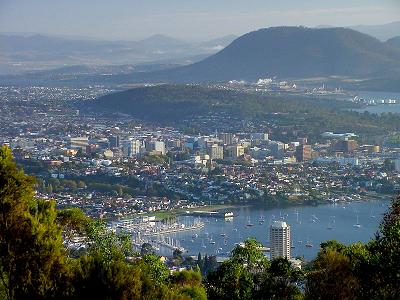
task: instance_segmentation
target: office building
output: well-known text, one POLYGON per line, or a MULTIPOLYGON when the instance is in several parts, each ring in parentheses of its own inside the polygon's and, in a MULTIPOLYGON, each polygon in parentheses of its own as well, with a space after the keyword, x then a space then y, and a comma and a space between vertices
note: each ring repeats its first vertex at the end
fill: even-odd
POLYGON ((110 136, 109 139, 109 147, 112 148, 119 148, 120 146, 120 137, 117 135, 113 136, 110 136))
POLYGON ((227 155, 229 158, 236 159, 244 155, 245 151, 244 152, 244 147, 241 145, 232 145, 227 147, 226 150, 227 155))
POLYGON ((334 146, 335 151, 339 151, 347 153, 351 153, 358 148, 358 144, 357 141, 353 140, 341 140, 343 141, 338 141, 334 146))
POLYGON ((285 257, 290 260, 291 243, 290 232, 290 226, 286 222, 282 221, 274 221, 270 227, 270 237, 271 259, 279 257, 285 257))
POLYGON ((69 147, 73 149, 81 149, 81 150, 86 152, 86 148, 89 144, 89 140, 88 137, 84 136, 80 136, 82 137, 71 137, 69 140, 69 147))
POLYGON ((221 140, 224 145, 231 145, 233 144, 234 134, 232 133, 220 133, 222 134, 218 134, 220 135, 218 136, 220 140, 221 140))
POLYGON ((300 144, 300 145, 296 147, 296 154, 295 152, 297 162, 301 162, 306 161, 312 159, 312 150, 311 145, 306 145, 300 144))
POLYGON ((269 144, 269 148, 271 152, 271 155, 276 159, 281 159, 285 156, 284 155, 285 144, 280 142, 270 142, 269 144))
POLYGON ((213 144, 209 149, 210 159, 222 159, 224 158, 223 147, 217 144, 213 144))
POLYGON ((150 140, 152 141, 146 142, 146 148, 147 152, 155 154, 158 154, 165 155, 166 153, 165 143, 162 141, 154 140, 150 140))
POLYGON ((128 139, 130 140, 126 140, 122 141, 122 149, 124 157, 132 157, 137 155, 140 154, 141 142, 138 140, 132 139, 128 139))

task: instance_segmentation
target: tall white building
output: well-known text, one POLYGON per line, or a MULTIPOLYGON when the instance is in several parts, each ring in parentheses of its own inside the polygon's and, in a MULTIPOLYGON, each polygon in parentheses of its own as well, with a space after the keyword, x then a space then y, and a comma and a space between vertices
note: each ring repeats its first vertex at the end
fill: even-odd
POLYGON ((290 260, 290 252, 291 248, 290 241, 291 241, 290 236, 290 226, 286 222, 282 221, 274 221, 270 228, 270 236, 271 258, 281 257, 285 257, 290 260))
POLYGON ((132 157, 136 155, 140 154, 140 150, 141 144, 140 140, 130 139, 126 140, 123 140, 122 143, 122 149, 124 157, 132 157))

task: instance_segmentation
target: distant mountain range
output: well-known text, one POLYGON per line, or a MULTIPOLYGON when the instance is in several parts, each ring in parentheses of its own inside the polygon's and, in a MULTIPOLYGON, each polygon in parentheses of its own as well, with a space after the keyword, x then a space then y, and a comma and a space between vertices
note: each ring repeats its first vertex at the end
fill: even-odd
POLYGON ((400 36, 400 21, 396 22, 394 22, 386 24, 376 25, 365 25, 351 26, 350 28, 355 30, 372 36, 377 38, 382 41, 385 41, 391 38, 398 36, 400 36))
MULTIPOLYGON (((400 55, 399 38, 394 38, 384 42, 370 36, 348 28, 271 27, 248 33, 236 39, 226 47, 214 54, 206 56, 198 55, 195 63, 161 60, 157 64, 144 65, 140 67, 124 66, 120 69, 113 67, 100 69, 96 68, 86 68, 87 72, 78 76, 62 76, 68 72, 73 73, 70 67, 40 74, 36 74, 23 78, 26 82, 40 83, 40 80, 52 80, 54 84, 59 80, 63 80, 63 84, 94 84, 101 83, 114 85, 119 84, 152 82, 157 83, 190 83, 213 82, 233 80, 245 80, 252 81, 262 78, 276 77, 286 79, 298 79, 322 77, 327 78, 333 78, 341 86, 349 87, 353 86, 364 90, 372 86, 374 90, 387 89, 400 91, 400 55)), ((161 36, 155 36, 140 42, 144 49, 163 49, 170 54, 183 47, 179 41, 161 36)), ((106 55, 120 57, 123 50, 107 52, 108 46, 98 47, 99 51, 106 55)), ((2 82, 9 84, 17 83, 22 77, 7 78, 3 77, 2 82)), ((219 40, 203 43, 203 49, 219 44, 219 40)), ((77 48, 82 49, 89 49, 94 45, 89 43, 77 48)), ((227 43, 235 37, 228 37, 220 43, 227 43)), ((73 52, 73 48, 67 51, 73 52)), ((220 48, 216 45, 214 49, 220 48)))
POLYGON ((400 48, 400 36, 398 36, 393 38, 392 38, 388 40, 387 39, 387 44, 391 45, 391 46, 400 48))
MULTIPOLYGON (((382 42, 375 38, 351 29, 343 28, 330 28, 316 29, 301 27, 274 27, 256 31, 243 35, 219 52, 199 62, 190 65, 164 71, 145 74, 144 80, 183 82, 216 81, 222 81, 234 79, 253 80, 266 77, 301 78, 324 76, 341 76, 374 78, 391 73, 400 73, 400 49, 390 43, 382 42)), ((141 78, 133 75, 132 80, 141 78)))
POLYGON ((44 69, 58 68, 63 66, 80 65, 93 65, 140 64, 151 62, 174 63, 180 64, 193 62, 201 59, 222 49, 237 37, 232 35, 204 42, 187 42, 161 35, 155 35, 141 41, 102 41, 79 38, 69 38, 38 35, 30 35, 0 34, 0 73, 5 74, 44 69))

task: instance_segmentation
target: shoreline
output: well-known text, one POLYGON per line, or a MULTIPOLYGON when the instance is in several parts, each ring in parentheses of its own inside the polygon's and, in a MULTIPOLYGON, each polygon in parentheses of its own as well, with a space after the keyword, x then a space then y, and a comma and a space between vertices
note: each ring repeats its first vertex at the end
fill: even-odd
MULTIPOLYGON (((256 203, 252 204, 246 203, 242 205, 238 204, 216 204, 197 207, 191 208, 183 208, 179 209, 158 211, 154 212, 150 212, 128 216, 126 218, 132 217, 143 216, 155 216, 158 222, 177 217, 187 214, 187 212, 199 211, 206 212, 217 211, 217 212, 230 209, 249 208, 254 208, 275 209, 303 207, 309 207, 311 206, 316 207, 322 205, 334 204, 335 203, 325 200, 312 205, 303 203, 296 204, 294 203, 290 205, 282 206, 277 205, 273 206, 268 206, 264 204, 256 203)), ((363 195, 361 199, 357 200, 349 201, 340 201, 335 204, 340 204, 355 202, 366 202, 374 200, 378 201, 385 200, 391 200, 396 195, 392 195, 376 194, 375 193, 371 194, 363 195)))

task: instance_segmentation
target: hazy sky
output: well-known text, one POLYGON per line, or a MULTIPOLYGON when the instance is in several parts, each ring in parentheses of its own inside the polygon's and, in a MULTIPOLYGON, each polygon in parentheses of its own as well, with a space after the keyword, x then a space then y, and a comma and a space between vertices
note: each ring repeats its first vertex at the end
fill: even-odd
POLYGON ((239 34, 265 27, 281 25, 299 25, 314 26, 324 24, 343 26, 363 24, 382 24, 400 20, 400 0, 245 0, 239 1, 233 0, 101 0, 0 0, 0 32, 32 32, 52 34, 75 35, 109 39, 136 39, 146 37, 158 33, 180 38, 197 40, 217 37, 229 34, 239 34))

